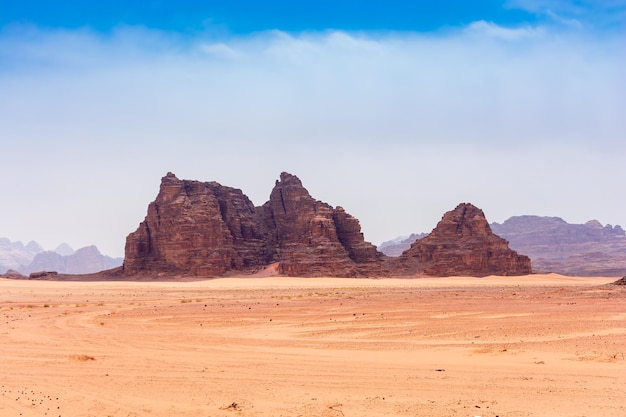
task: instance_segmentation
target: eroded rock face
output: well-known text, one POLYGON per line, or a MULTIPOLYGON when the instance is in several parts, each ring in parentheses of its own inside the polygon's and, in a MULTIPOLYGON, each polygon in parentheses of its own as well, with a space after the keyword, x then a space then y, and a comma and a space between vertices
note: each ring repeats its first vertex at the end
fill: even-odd
POLYGON ((159 193, 155 201, 149 205, 147 216, 136 231, 127 237, 125 251, 124 271, 128 276, 140 273, 164 273, 189 274, 203 276, 217 276, 232 270, 246 270, 265 265, 267 261, 264 250, 265 237, 257 226, 254 204, 239 190, 223 186, 215 182, 203 182, 177 179, 173 173, 168 173, 162 180, 159 193))
POLYGON ((294 276, 340 276, 349 277, 373 274, 376 265, 369 265, 379 261, 381 256, 373 245, 364 241, 358 220, 348 214, 340 207, 334 208, 326 203, 313 199, 296 176, 286 173, 282 173, 270 195, 269 201, 261 208, 269 233, 269 246, 276 254, 276 259, 279 263, 279 273, 294 276))
POLYGON ((344 211, 312 198, 297 177, 283 172, 271 193, 269 201, 260 207, 255 207, 241 191, 212 182, 205 183, 178 179, 172 173, 163 178, 157 199, 149 205, 148 214, 137 230, 127 237, 124 270, 126 275, 149 273, 189 274, 201 276, 220 276, 232 271, 253 271, 277 262, 279 274, 297 276, 357 276, 377 274, 381 256, 374 246, 364 241, 358 221, 344 211))
POLYGON ((429 235, 416 241, 398 259, 397 265, 400 271, 412 273, 421 273, 434 276, 451 276, 522 275, 531 273, 531 266, 529 258, 510 249, 507 241, 492 233, 491 229, 482 210, 468 203, 461 203, 453 210, 446 213, 441 220, 429 235))
POLYGON ((449 276, 454 275, 514 275, 530 273, 530 260, 509 249, 506 241, 493 234, 481 210, 470 204, 462 204, 446 214, 430 235, 416 242, 398 258, 390 260, 365 241, 358 221, 341 207, 333 207, 312 197, 296 176, 286 173, 281 174, 264 206, 255 207, 241 191, 212 182, 181 180, 169 172, 162 180, 158 197, 149 205, 147 216, 136 231, 127 236, 124 274, 217 276, 258 271, 274 264, 280 275, 353 277, 362 276, 419 275, 449 276))

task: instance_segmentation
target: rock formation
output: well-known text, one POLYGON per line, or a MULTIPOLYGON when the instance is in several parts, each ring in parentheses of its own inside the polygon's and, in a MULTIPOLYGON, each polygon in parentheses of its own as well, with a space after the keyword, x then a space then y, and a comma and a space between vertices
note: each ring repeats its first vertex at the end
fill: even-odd
POLYGON ((274 259, 279 262, 279 273, 294 276, 345 276, 350 277, 377 273, 375 264, 381 257, 374 246, 364 240, 358 220, 350 215, 341 207, 334 208, 327 204, 312 198, 296 176, 286 173, 282 173, 270 195, 269 201, 260 208, 268 231, 269 248, 276 254, 274 259))
POLYGON ((615 281, 610 285, 626 286, 626 276, 625 276, 615 281))
POLYGON ((283 172, 270 194, 269 201, 257 208, 241 191, 212 182, 181 180, 171 173, 163 177, 158 195, 149 206, 145 220, 127 237, 123 270, 126 276, 188 275, 205 277, 258 272, 273 265, 279 274, 293 276, 330 276, 345 277, 406 275, 410 274, 453 275, 521 274, 530 272, 530 260, 508 249, 507 242, 492 234, 482 212, 469 204, 459 206, 455 211, 448 213, 429 237, 422 239, 423 243, 406 251, 399 262, 389 260, 372 245, 365 241, 358 221, 341 207, 333 207, 312 197, 296 176, 283 172))
POLYGON ((533 268, 537 271, 583 276, 623 276, 626 271, 626 234, 620 226, 603 225, 596 220, 589 221, 584 224, 571 224, 558 217, 528 216, 513 216, 501 224, 491 223, 492 230, 509 241, 511 248, 527 255, 532 259, 533 268))
POLYGON ((359 264, 366 264, 377 261, 380 256, 373 245, 364 242, 358 221, 339 207, 334 209, 329 205, 312 198, 297 177, 283 172, 271 193, 269 201, 260 207, 255 207, 240 190, 223 186, 215 182, 202 182, 179 179, 169 172, 162 180, 159 194, 154 202, 149 205, 147 216, 136 231, 128 236, 125 251, 124 271, 126 275, 146 273, 190 274, 198 276, 220 276, 232 271, 251 272, 277 262, 279 274, 300 276, 354 276, 368 274, 367 268, 359 268, 359 264))
POLYGON ((451 276, 455 275, 474 276, 499 275, 523 275, 531 272, 531 266, 529 258, 508 248, 508 242, 493 233, 482 211, 478 208, 468 203, 461 203, 454 210, 447 212, 429 235, 414 242, 397 260, 399 270, 411 273, 420 273, 436 276, 451 276))
POLYGON ((219 276, 231 270, 251 270, 268 264, 272 257, 265 249, 265 230, 259 225, 255 208, 251 201, 240 190, 223 186, 215 182, 203 182, 177 179, 173 173, 168 173, 162 180, 159 193, 155 201, 149 204, 147 216, 136 231, 127 237, 125 249, 124 271, 128 276, 140 273, 152 273, 189 274, 203 276, 219 276))

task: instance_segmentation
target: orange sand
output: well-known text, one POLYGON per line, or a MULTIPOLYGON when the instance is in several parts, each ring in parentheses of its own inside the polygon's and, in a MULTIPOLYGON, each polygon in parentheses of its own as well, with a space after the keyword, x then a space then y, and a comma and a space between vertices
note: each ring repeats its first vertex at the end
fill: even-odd
POLYGON ((522 277, 395 279, 325 279, 247 278, 178 283, 0 281, 0 416, 116 416, 467 416, 626 416, 626 288, 605 286, 616 278, 571 278, 552 275, 522 277))

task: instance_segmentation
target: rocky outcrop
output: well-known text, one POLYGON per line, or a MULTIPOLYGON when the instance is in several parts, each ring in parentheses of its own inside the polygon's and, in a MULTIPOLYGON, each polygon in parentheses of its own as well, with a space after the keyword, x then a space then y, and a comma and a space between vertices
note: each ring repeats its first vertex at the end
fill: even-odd
POLYGON ((452 276, 521 275, 531 273, 530 259, 524 255, 520 255, 508 247, 508 242, 493 233, 482 210, 468 203, 461 203, 454 210, 447 212, 429 235, 416 241, 396 261, 398 270, 407 273, 420 273, 436 276, 452 276))
POLYGON ((615 281, 610 285, 626 286, 626 276, 625 276, 615 281))
POLYGON ((147 216, 136 231, 127 237, 125 249, 124 274, 158 273, 189 274, 203 276, 218 276, 232 270, 253 270, 269 263, 273 255, 266 252, 266 231, 259 223, 254 205, 240 190, 223 186, 215 182, 203 182, 177 179, 173 173, 168 173, 162 180, 158 197, 149 205, 147 216))
POLYGON ((202 182, 178 179, 170 172, 162 180, 159 193, 155 201, 149 205, 147 216, 136 231, 128 236, 126 243, 124 269, 126 275, 163 273, 170 274, 189 274, 199 276, 218 276, 234 272, 252 272, 278 262, 278 272, 283 275, 304 276, 356 276, 378 273, 381 256, 374 246, 364 241, 358 221, 343 210, 313 199, 297 177, 283 172, 270 195, 269 201, 260 207, 254 207, 248 198, 239 190, 223 186, 215 182, 202 182))
POLYGON ((327 204, 312 198, 296 176, 286 173, 282 173, 270 195, 270 199, 261 209, 268 230, 269 246, 275 254, 275 259, 279 264, 278 270, 281 274, 295 276, 344 276, 349 277, 378 273, 376 263, 382 258, 374 246, 364 240, 358 220, 350 215, 341 207, 334 208, 327 204))
POLYGON ((491 223, 493 231, 508 240, 512 248, 527 255, 532 259, 533 267, 536 271, 545 272, 553 272, 567 275, 590 276, 622 276, 626 271, 626 234, 620 226, 603 225, 596 220, 589 221, 584 224, 571 224, 558 217, 531 216, 527 215, 511 217, 501 224, 491 223))
POLYGON ((491 274, 514 275, 530 273, 530 260, 509 249, 505 240, 493 235, 481 210, 468 203, 445 215, 435 230, 408 250, 397 260, 390 260, 364 239, 358 220, 339 207, 335 207, 313 198, 296 176, 283 172, 271 192, 269 201, 256 208, 241 191, 212 182, 181 180, 171 173, 162 178, 160 189, 155 201, 150 203, 145 220, 127 237, 123 273, 128 277, 143 275, 151 277, 185 275, 208 277, 242 273, 271 274, 308 277, 315 276, 349 277, 423 274, 436 276, 463 275, 481 276, 491 274))

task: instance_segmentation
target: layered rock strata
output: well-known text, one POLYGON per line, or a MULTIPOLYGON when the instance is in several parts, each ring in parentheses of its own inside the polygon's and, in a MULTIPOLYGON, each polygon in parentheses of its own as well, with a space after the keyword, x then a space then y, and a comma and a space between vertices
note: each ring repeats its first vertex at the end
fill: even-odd
POLYGON ((414 242, 400 257, 392 261, 397 264, 397 269, 405 273, 420 273, 436 276, 476 276, 499 275, 522 275, 531 273, 531 264, 529 258, 510 249, 507 241, 494 234, 491 229, 482 210, 468 203, 461 203, 453 210, 445 213, 442 219, 428 236, 414 242))
POLYGON ((335 208, 312 198, 297 177, 283 172, 270 195, 269 201, 260 207, 255 207, 241 191, 212 182, 180 180, 169 172, 162 180, 159 194, 154 202, 149 205, 147 216, 136 231, 128 236, 126 243, 124 269, 126 275, 145 273, 190 274, 198 276, 218 276, 234 271, 251 272, 277 262, 279 274, 298 276, 354 276, 377 275, 382 271, 380 261, 383 255, 377 252, 374 246, 364 241, 358 220, 348 214, 340 207, 335 208))
POLYGON ((146 217, 137 230, 127 237, 125 250, 124 271, 126 275, 134 275, 140 273, 152 273, 189 274, 203 276, 214 276, 221 275, 231 270, 244 270, 257 268, 268 263, 269 259, 265 249, 265 236, 258 224, 254 205, 241 190, 223 186, 215 182, 203 182, 187 180, 179 180, 173 173, 169 173, 162 179, 159 193, 155 201, 150 203, 146 217))
POLYGON ((376 250, 375 246, 365 241, 358 221, 341 207, 333 207, 312 197, 296 176, 286 173, 281 174, 265 204, 257 208, 240 190, 223 186, 215 182, 203 182, 179 179, 170 172, 162 180, 157 198, 149 205, 147 215, 136 231, 127 236, 123 271, 126 276, 146 275, 153 276, 189 275, 207 277, 259 271, 275 264, 278 274, 292 276, 323 276, 346 277, 406 275, 516 275, 530 273, 530 260, 509 249, 506 241, 493 234, 481 210, 469 204, 462 204, 446 215, 430 235, 418 241, 399 258, 391 260, 376 250))
POLYGON ((285 275, 298 276, 341 276, 352 277, 379 273, 376 264, 382 257, 370 243, 364 241, 358 220, 348 214, 340 207, 334 208, 326 203, 313 199, 296 176, 286 173, 282 173, 270 195, 269 201, 261 207, 265 224, 269 232, 268 236, 269 248, 276 253, 276 259, 279 263, 278 272, 285 275))

